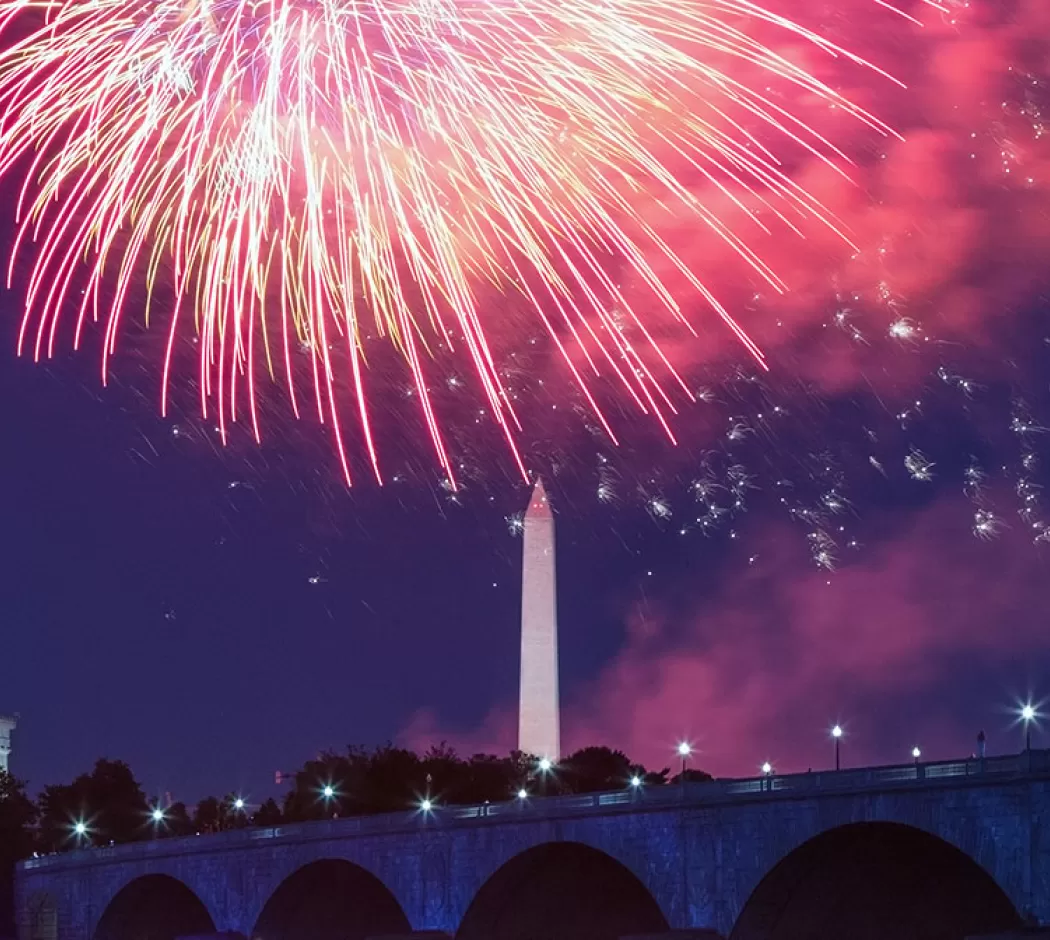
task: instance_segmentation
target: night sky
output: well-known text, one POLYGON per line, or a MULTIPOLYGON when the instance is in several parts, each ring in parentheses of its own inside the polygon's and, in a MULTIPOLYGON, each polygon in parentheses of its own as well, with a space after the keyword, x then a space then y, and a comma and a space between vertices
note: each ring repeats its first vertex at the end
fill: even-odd
MULTIPOLYGON (((674 418, 677 447, 608 388, 605 400, 622 439, 617 449, 593 425, 549 345, 516 325, 497 337, 526 414, 522 448, 529 471, 544 474, 557 516, 564 745, 607 743, 658 769, 684 736, 700 750, 696 764, 718 775, 751 774, 767 759, 786 772, 829 764, 828 727, 843 723, 845 763, 905 761, 916 743, 931 760, 969 754, 981 728, 993 753, 1018 749, 1017 703, 1049 694, 1050 456, 1050 13, 1044 1, 948 3, 920 32, 904 24, 869 51, 910 85, 892 93, 866 79, 846 93, 894 121, 904 142, 833 128, 856 163, 850 184, 814 161, 790 169, 848 225, 857 252, 807 231, 805 241, 774 235, 757 246, 791 285, 784 297, 761 292, 719 246, 683 223, 666 231, 768 353, 771 371, 763 374, 699 305, 700 337, 665 336, 665 347, 699 399, 674 418)), ((11 767, 33 787, 67 780, 102 756, 127 759, 150 791, 186 800, 238 790, 254 800, 275 793, 274 770, 292 771, 322 748, 393 741, 418 747, 446 739, 466 751, 513 747, 517 685, 519 524, 529 494, 493 429, 478 423, 470 383, 447 382, 440 402, 463 487, 449 489, 391 378, 376 394, 391 426, 381 431, 387 483, 381 488, 362 471, 348 491, 324 431, 288 418, 279 392, 265 393, 264 443, 237 432, 226 449, 195 411, 192 368, 179 374, 173 413, 158 416, 160 336, 129 324, 107 388, 98 380, 97 338, 40 366, 14 354, 22 301, 17 288, 3 295, 0 323, 0 626, 0 711, 22 713, 11 767)), ((854 0, 850 29, 864 31, 867 0, 854 0)))

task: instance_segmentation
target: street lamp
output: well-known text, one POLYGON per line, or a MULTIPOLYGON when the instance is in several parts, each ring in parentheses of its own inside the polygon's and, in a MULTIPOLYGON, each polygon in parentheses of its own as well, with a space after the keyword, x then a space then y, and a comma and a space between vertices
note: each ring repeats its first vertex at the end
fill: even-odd
POLYGON ((677 745, 677 752, 682 761, 682 783, 685 784, 685 775, 687 759, 692 753, 692 749, 689 743, 684 740, 677 745))
POLYGON ((1024 724, 1025 732, 1025 751, 1031 751, 1031 726, 1036 716, 1035 708, 1029 703, 1024 705, 1020 712, 1020 716, 1024 724))
POLYGON ((524 788, 520 788, 517 795, 520 800, 525 800, 528 796, 528 791, 524 788))
POLYGON ((423 813, 430 813, 433 805, 431 800, 428 798, 424 798, 420 803, 420 808, 423 813))
POLYGON ((164 811, 159 807, 155 807, 150 814, 153 822, 158 825, 164 821, 165 817, 164 811))
POLYGON ((837 724, 831 729, 831 735, 834 740, 835 746, 835 767, 836 771, 840 770, 840 742, 843 735, 843 730, 841 726, 837 724))
POLYGON ((238 797, 234 800, 233 805, 235 810, 239 811, 243 811, 245 807, 245 802, 243 798, 238 797))
POLYGON ((544 756, 538 763, 538 769, 543 773, 549 773, 552 769, 553 765, 551 760, 544 756))
POLYGON ((761 768, 762 773, 766 776, 770 776, 773 772, 773 768, 770 762, 766 760, 763 764, 761 768))
POLYGON ((324 803, 324 811, 326 815, 330 812, 333 819, 337 817, 339 808, 338 804, 333 805, 333 801, 337 794, 337 790, 331 782, 322 787, 320 792, 324 803))
POLYGON ((913 758, 916 764, 918 764, 920 760, 921 754, 921 750, 918 746, 914 746, 911 752, 913 758))
POLYGON ((637 775, 633 775, 630 779, 629 783, 631 787, 636 789, 641 787, 642 783, 641 777, 637 775))

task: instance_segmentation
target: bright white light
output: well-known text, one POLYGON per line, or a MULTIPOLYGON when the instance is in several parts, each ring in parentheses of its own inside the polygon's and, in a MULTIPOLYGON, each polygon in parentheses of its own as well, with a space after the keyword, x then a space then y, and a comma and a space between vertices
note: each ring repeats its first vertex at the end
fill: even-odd
POLYGON ((245 802, 243 798, 237 798, 234 802, 234 808, 237 810, 243 810, 245 806, 245 802))
POLYGON ((763 763, 761 769, 763 774, 767 775, 772 774, 773 768, 770 762, 767 761, 763 763))
POLYGON ((921 754, 921 750, 918 746, 914 746, 912 750, 912 757, 916 759, 920 758, 921 754))
POLYGON ((840 725, 835 725, 831 731, 831 735, 835 738, 841 738, 843 734, 843 730, 840 725))
POLYGON ((630 778, 630 785, 636 788, 642 786, 642 781, 639 776, 635 775, 630 778))
POLYGON ((1032 721, 1035 717, 1035 708, 1030 704, 1026 704, 1021 710, 1021 716, 1024 721, 1032 721))
POLYGON ((524 800, 528 797, 528 793, 526 789, 523 788, 518 791, 518 799, 524 800))
POLYGON ((323 789, 323 796, 327 799, 331 799, 334 795, 335 792, 333 787, 330 785, 326 785, 323 789))
POLYGON ((691 745, 687 742, 683 741, 678 745, 677 750, 678 754, 683 757, 688 757, 691 753, 691 745))
POLYGON ((425 813, 431 812, 432 806, 432 802, 428 797, 422 800, 420 806, 421 810, 425 813))
POLYGON ((152 809, 152 818, 154 822, 158 823, 164 821, 164 812, 160 807, 152 809))
POLYGON ((81 821, 77 821, 74 826, 74 831, 76 835, 81 836, 85 835, 87 831, 87 825, 81 821))
POLYGON ((539 762, 538 766, 540 770, 545 773, 550 771, 553 765, 549 758, 543 757, 539 762))

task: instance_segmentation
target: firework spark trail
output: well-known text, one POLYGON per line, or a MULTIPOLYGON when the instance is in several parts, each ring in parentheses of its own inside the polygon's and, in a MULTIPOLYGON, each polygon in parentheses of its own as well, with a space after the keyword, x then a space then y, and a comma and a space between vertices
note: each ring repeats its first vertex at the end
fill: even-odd
POLYGON ((768 91, 771 81, 840 110, 883 135, 893 130, 751 34, 765 29, 888 79, 886 73, 818 34, 744 0, 515 0, 197 0, 143 4, 126 0, 0 0, 0 31, 37 17, 34 29, 0 54, 0 174, 28 164, 18 203, 19 227, 8 280, 19 248, 35 248, 18 348, 52 356, 62 309, 77 304, 75 345, 89 320, 104 320, 103 380, 136 285, 145 280, 146 307, 171 306, 161 405, 166 409, 175 346, 190 317, 199 340, 201 409, 216 415, 223 437, 245 409, 258 439, 257 372, 282 373, 297 416, 293 348, 308 349, 317 416, 331 425, 347 482, 351 467, 339 408, 343 347, 365 446, 377 479, 381 475, 366 381, 366 344, 374 335, 392 341, 409 367, 438 460, 451 481, 454 475, 427 379, 426 357, 436 345, 465 347, 489 405, 513 452, 520 424, 487 337, 500 312, 482 308, 485 285, 520 295, 555 343, 605 430, 613 436, 590 383, 605 369, 672 435, 668 380, 689 398, 689 389, 662 351, 644 310, 626 303, 610 268, 619 260, 647 285, 657 307, 692 329, 656 271, 655 258, 678 270, 761 364, 761 350, 628 199, 642 187, 680 202, 778 292, 785 287, 737 230, 693 196, 658 154, 669 150, 766 232, 753 201, 799 235, 798 221, 812 217, 848 241, 830 214, 780 167, 776 139, 841 169, 846 155, 768 91), (87 285, 77 300, 77 277, 87 259, 87 285), (156 286, 170 272, 170 298, 156 286))

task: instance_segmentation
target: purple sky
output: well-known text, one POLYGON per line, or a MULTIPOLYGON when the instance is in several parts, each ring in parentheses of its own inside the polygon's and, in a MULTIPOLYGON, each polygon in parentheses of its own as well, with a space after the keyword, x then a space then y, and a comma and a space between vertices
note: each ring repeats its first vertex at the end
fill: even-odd
MULTIPOLYGON (((677 417, 678 447, 620 402, 612 404, 624 440, 617 450, 592 429, 550 348, 501 337, 528 398, 524 449, 530 470, 545 474, 557 514, 566 744, 610 743, 659 768, 685 735, 701 750, 695 763, 717 774, 748 774, 767 758, 786 771, 829 763, 828 725, 843 723, 847 762, 904 760, 917 743, 931 759, 968 753, 982 728, 992 752, 1016 749, 1022 740, 1009 709, 1030 695, 1050 694, 1046 591, 1050 513, 1043 510, 1050 422, 1048 272, 1050 217, 1050 13, 1044 1, 955 4, 919 28, 873 31, 864 0, 836 13, 813 10, 843 42, 870 32, 869 54, 910 86, 895 92, 865 82, 845 91, 894 122, 905 141, 878 141, 830 122, 827 129, 857 163, 849 184, 821 165, 801 161, 790 171, 844 220, 858 251, 808 230, 806 241, 774 235, 756 246, 791 286, 786 296, 762 294, 717 243, 672 218, 663 231, 739 315, 770 357, 765 375, 714 325, 692 340, 668 331, 665 347, 701 400, 677 417)), ((416 431, 388 434, 388 485, 345 488, 323 433, 272 414, 262 446, 238 436, 223 452, 209 426, 195 418, 189 384, 169 419, 156 417, 158 338, 130 328, 107 389, 101 389, 91 351, 35 366, 14 356, 20 297, 9 292, 0 326, 0 531, 0 711, 21 711, 13 768, 35 786, 68 779, 100 756, 127 758, 150 789, 186 799, 238 789, 256 798, 274 792, 273 770, 291 770, 325 746, 451 740, 464 748, 512 746, 516 688, 520 540, 514 525, 528 498, 494 431, 473 425, 476 398, 451 386, 443 402, 464 489, 449 493, 416 431)))

